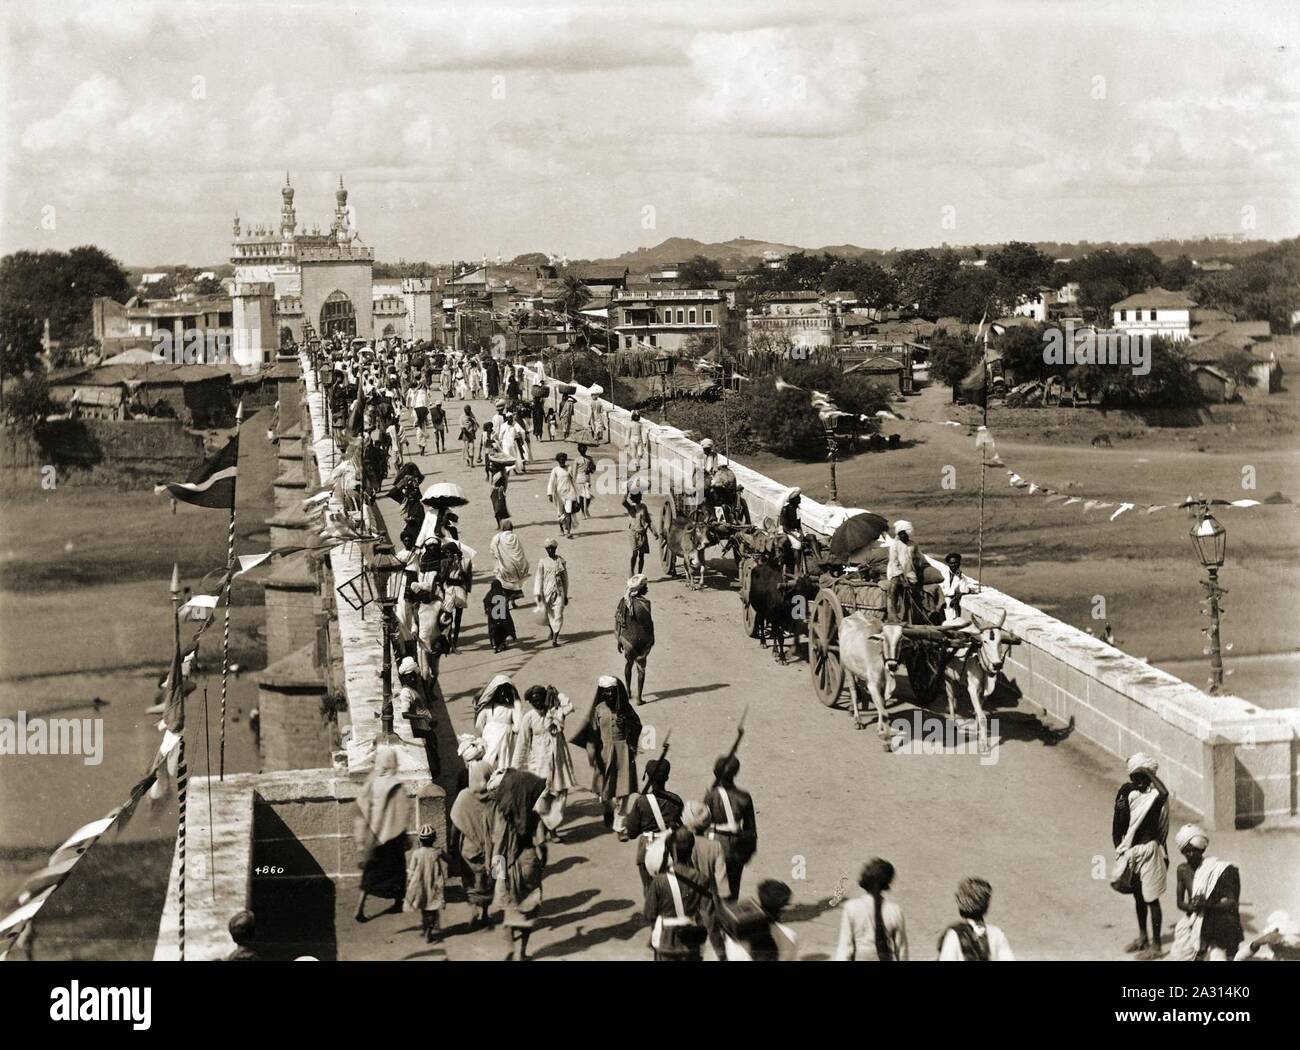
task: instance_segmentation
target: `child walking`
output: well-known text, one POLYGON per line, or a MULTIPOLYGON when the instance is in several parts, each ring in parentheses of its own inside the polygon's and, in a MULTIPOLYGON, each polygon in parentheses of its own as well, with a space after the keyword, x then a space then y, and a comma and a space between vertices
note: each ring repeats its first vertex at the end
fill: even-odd
POLYGON ((420 910, 422 917, 422 933, 427 943, 434 941, 440 933, 441 924, 440 917, 444 901, 447 864, 445 854, 436 846, 436 833, 432 824, 426 824, 421 827, 419 834, 419 846, 409 854, 407 864, 407 888, 405 900, 406 905, 413 910, 420 910))

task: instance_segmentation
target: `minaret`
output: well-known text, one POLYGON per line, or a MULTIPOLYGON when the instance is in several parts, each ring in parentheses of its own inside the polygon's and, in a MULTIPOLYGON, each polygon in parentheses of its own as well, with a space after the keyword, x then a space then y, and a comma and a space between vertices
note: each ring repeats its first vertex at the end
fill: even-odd
POLYGON ((281 219, 281 235, 286 239, 291 237, 296 227, 296 217, 293 204, 294 198, 294 191, 290 183, 288 171, 286 174, 286 182, 281 191, 282 196, 281 219))
POLYGON ((241 222, 236 209, 236 211, 233 222, 233 234, 237 239, 241 234, 241 222))
POLYGON ((349 234, 348 193, 344 186, 342 174, 340 175, 339 184, 335 194, 336 200, 336 207, 333 227, 336 237, 339 241, 349 240, 349 234))

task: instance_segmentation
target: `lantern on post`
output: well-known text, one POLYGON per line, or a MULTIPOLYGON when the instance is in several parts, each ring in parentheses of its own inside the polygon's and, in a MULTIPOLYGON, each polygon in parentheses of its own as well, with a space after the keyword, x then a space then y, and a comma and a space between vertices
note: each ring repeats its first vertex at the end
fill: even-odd
POLYGON ((1206 629, 1211 667, 1209 690, 1211 694, 1218 693, 1222 687, 1224 672, 1221 653, 1220 626, 1222 611, 1219 604, 1220 597, 1228 592, 1218 585, 1218 572, 1224 563, 1226 555, 1226 530, 1209 512, 1207 507, 1202 506, 1197 519, 1189 533, 1200 564, 1207 570, 1207 578, 1201 582, 1206 591, 1205 603, 1208 607, 1210 625, 1206 629))
POLYGON ((663 409, 665 421, 668 415, 668 382, 675 365, 675 358, 667 353, 660 353, 653 359, 655 374, 661 378, 663 395, 663 409))

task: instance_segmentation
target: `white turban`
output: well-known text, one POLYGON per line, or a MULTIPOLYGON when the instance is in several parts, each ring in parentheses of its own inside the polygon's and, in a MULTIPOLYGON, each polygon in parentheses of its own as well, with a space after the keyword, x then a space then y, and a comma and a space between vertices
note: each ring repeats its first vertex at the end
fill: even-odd
POLYGON ((1131 774, 1141 771, 1154 775, 1158 770, 1158 763, 1154 758, 1143 752, 1139 752, 1132 755, 1127 761, 1127 770, 1131 774))
POLYGON ((1175 838, 1176 847, 1181 851, 1188 845, 1193 845, 1202 850, 1208 849, 1208 837, 1204 829, 1197 825, 1191 824, 1185 824, 1177 832, 1175 838))

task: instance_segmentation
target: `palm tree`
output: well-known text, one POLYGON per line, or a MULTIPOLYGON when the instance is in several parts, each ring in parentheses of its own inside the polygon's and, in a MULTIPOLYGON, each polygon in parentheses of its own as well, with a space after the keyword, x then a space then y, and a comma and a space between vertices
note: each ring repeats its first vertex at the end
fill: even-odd
POLYGON ((572 274, 567 274, 563 279, 562 284, 563 288, 560 298, 560 302, 566 313, 577 313, 581 306, 591 299, 591 293, 579 276, 572 274))

